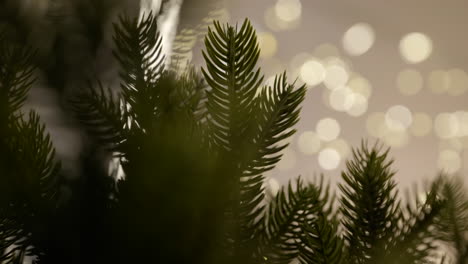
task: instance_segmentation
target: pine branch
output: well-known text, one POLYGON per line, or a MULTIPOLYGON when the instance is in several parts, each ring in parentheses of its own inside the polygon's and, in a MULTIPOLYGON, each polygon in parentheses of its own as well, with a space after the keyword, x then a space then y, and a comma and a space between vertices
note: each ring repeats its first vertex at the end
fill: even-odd
POLYGON ((159 111, 158 100, 161 96, 161 92, 157 87, 157 83, 164 69, 164 56, 162 53, 162 39, 158 31, 157 24, 157 18, 151 14, 143 15, 140 21, 135 18, 132 19, 126 16, 119 16, 119 23, 114 23, 114 42, 117 48, 112 52, 120 65, 121 69, 119 74, 122 81, 121 85, 122 93, 122 97, 131 109, 131 120, 136 126, 146 130, 150 130, 152 126, 152 121, 159 111))
POLYGON ((129 132, 127 127, 128 119, 124 102, 120 96, 114 96, 113 91, 109 88, 105 89, 100 81, 96 87, 89 83, 87 91, 80 94, 71 100, 72 107, 79 121, 84 124, 90 133, 97 138, 100 143, 110 151, 117 151, 119 147, 125 139, 125 135, 129 132))
POLYGON ((262 186, 264 172, 272 169, 282 156, 278 153, 288 145, 278 143, 296 132, 291 127, 297 123, 299 110, 299 104, 304 100, 305 86, 295 90, 293 85, 287 84, 285 73, 277 78, 273 88, 264 88, 258 97, 254 97, 263 79, 260 73, 260 69, 256 68, 259 52, 255 31, 247 19, 239 30, 228 25, 222 27, 219 22, 214 22, 214 29, 209 28, 205 41, 206 49, 203 53, 206 63, 206 69, 202 68, 205 79, 212 89, 208 91, 206 105, 208 112, 207 118, 208 130, 213 147, 229 160, 233 161, 227 170, 232 172, 228 179, 233 185, 232 203, 228 214, 233 223, 233 229, 229 231, 230 250, 236 255, 251 255, 253 250, 256 246, 256 235, 264 207, 260 204, 264 196, 262 186))
POLYGON ((341 212, 343 216, 342 223, 345 229, 345 237, 352 263, 371 263, 379 253, 380 249, 387 248, 387 242, 394 232, 399 213, 399 203, 396 197, 395 184, 392 179, 394 172, 389 168, 393 161, 387 160, 388 150, 382 153, 376 145, 370 150, 363 141, 361 148, 353 150, 353 159, 347 162, 347 171, 342 173, 342 177, 345 183, 338 185, 343 194, 341 198, 341 212))
POLYGON ((441 186, 439 195, 446 200, 446 205, 442 210, 442 218, 437 229, 442 240, 448 243, 448 244, 455 252, 456 264, 465 264, 468 260, 468 241, 466 237, 468 230, 468 197, 464 188, 464 184, 461 178, 455 178, 449 179, 447 175, 441 175, 438 182, 441 186))
POLYGON ((300 263, 307 264, 340 264, 345 262, 344 244, 340 236, 338 235, 336 223, 331 221, 323 214, 319 212, 317 219, 311 224, 305 224, 302 228, 304 233, 301 237, 302 243, 300 247, 299 259, 300 263))
POLYGON ((416 205, 412 205, 412 201, 408 201, 406 207, 406 211, 402 211, 398 227, 393 236, 385 253, 381 254, 381 258, 378 262, 385 263, 431 263, 430 259, 438 249, 435 243, 438 238, 435 232, 436 226, 440 222, 441 212, 446 205, 446 201, 439 198, 438 194, 440 186, 438 181, 432 184, 430 191, 425 193, 426 200, 421 204, 419 195, 415 192, 414 203, 416 205))
POLYGON ((291 182, 288 183, 287 190, 283 186, 274 199, 270 202, 263 226, 262 243, 260 250, 261 260, 262 263, 288 263, 298 256, 301 238, 304 230, 302 230, 303 225, 310 224, 320 211, 319 191, 313 185, 305 186, 299 177, 296 182, 296 188, 294 191, 291 182))

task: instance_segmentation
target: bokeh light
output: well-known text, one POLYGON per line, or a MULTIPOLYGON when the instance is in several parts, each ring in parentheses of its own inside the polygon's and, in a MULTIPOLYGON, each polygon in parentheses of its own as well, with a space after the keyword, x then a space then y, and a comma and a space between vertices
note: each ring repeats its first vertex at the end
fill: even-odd
POLYGON ((267 190, 270 197, 275 197, 278 192, 280 188, 280 186, 279 181, 272 177, 269 177, 267 187, 266 185, 266 190, 267 190))
POLYGON ((450 77, 446 71, 440 70, 434 70, 429 73, 427 81, 428 82, 428 86, 429 90, 435 94, 442 94, 446 92, 449 88, 450 82, 450 77))
POLYGON ((449 83, 449 85, 447 91, 449 95, 454 96, 458 96, 464 93, 468 90, 468 75, 464 70, 456 68, 452 69, 451 69, 447 72, 449 83))
POLYGON ((457 118, 458 128, 456 136, 459 137, 461 137, 468 136, 468 112, 464 111, 457 111, 453 114, 457 118))
POLYGON ((351 106, 347 111, 347 112, 350 116, 357 117, 361 116, 367 111, 368 107, 368 100, 363 95, 355 93, 353 96, 353 102, 351 106))
POLYGON ((316 132, 320 139, 324 141, 331 141, 335 139, 339 136, 341 129, 339 124, 335 119, 329 118, 324 118, 319 121, 316 126, 316 132))
POLYGON ((410 110, 406 107, 402 105, 397 105, 390 107, 387 111, 385 117, 385 121, 388 128, 395 131, 401 131, 405 130, 411 126, 412 122, 412 114, 410 110))
POLYGON ((325 84, 327 88, 332 90, 343 86, 348 82, 349 76, 348 72, 341 66, 337 65, 331 65, 326 67, 326 75, 324 81, 325 84))
POLYGON ((396 83, 399 90, 403 95, 414 95, 418 93, 423 87, 423 78, 422 74, 418 71, 413 69, 404 69, 398 73, 397 79, 396 83))
POLYGON ((459 126, 458 120, 456 116, 454 114, 448 113, 439 113, 436 117, 434 121, 434 130, 436 134, 439 138, 445 139, 456 136, 458 132, 459 126))
POLYGON ((300 71, 300 76, 303 81, 310 86, 314 86, 319 84, 325 79, 326 73, 325 69, 321 62, 315 59, 309 59, 301 66, 300 71))
POLYGON ((432 128, 432 119, 428 114, 419 112, 413 114, 413 121, 411 126, 410 127, 410 131, 413 136, 421 137, 427 135, 431 132, 432 128))
POLYGON ((447 173, 454 173, 458 171, 461 167, 461 159, 459 153, 453 150, 444 150, 439 153, 438 162, 438 168, 443 171, 447 173))
POLYGON ((276 13, 275 8, 274 6, 265 10, 264 17, 264 21, 266 26, 271 30, 276 32, 288 30, 295 28, 299 25, 299 20, 297 20, 289 22, 279 19, 276 13))
POLYGON ((302 9, 302 5, 300 1, 301 0, 277 0, 277 1, 275 5, 275 13, 278 18, 286 22, 289 22, 297 20, 301 17, 302 9))
POLYGON ((366 78, 358 76, 353 76, 349 81, 347 85, 353 92, 359 94, 363 96, 367 99, 369 99, 372 93, 372 87, 370 82, 366 78))
POLYGON ((342 40, 343 47, 346 52, 350 55, 355 56, 359 56, 365 53, 371 48, 374 43, 375 39, 375 34, 373 28, 369 24, 363 23, 358 23, 349 28, 345 33, 342 40))
POLYGON ((339 166, 341 159, 340 155, 337 150, 330 148, 326 148, 321 151, 320 152, 318 156, 318 162, 321 167, 325 170, 333 170, 337 168, 339 166))
POLYGON ((343 160, 347 158, 350 154, 351 152, 351 148, 349 144, 346 140, 342 138, 338 138, 338 139, 332 141, 328 143, 327 142, 326 148, 330 148, 335 150, 340 154, 341 160, 343 160))
POLYGON ((299 150, 303 153, 309 155, 317 153, 320 150, 321 146, 321 141, 318 135, 313 131, 304 131, 299 137, 297 142, 299 150))
POLYGON ((353 105, 355 96, 354 95, 353 91, 348 87, 347 86, 343 86, 343 87, 332 90, 329 97, 329 102, 331 107, 335 110, 344 112, 350 110, 350 109, 353 105))
POLYGON ((276 38, 272 33, 266 32, 259 32, 258 35, 258 39, 260 51, 260 57, 265 58, 269 58, 275 55, 277 51, 278 47, 278 43, 276 38))
POLYGON ((402 58, 408 63, 413 64, 422 62, 428 58, 431 55, 433 46, 430 38, 424 34, 418 32, 414 32, 406 35, 401 39, 399 48, 402 58))

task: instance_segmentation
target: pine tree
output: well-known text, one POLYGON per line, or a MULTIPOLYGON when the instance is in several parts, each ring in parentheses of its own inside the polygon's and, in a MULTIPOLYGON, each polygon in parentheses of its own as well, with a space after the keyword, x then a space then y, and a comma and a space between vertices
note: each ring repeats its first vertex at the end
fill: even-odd
POLYGON ((70 184, 63 183, 59 163, 55 160, 53 147, 38 116, 33 112, 26 116, 20 111, 33 80, 32 54, 29 50, 12 45, 7 39, 0 39, 0 131, 1 135, 0 172, 0 243, 2 250, 0 263, 21 263, 26 256, 35 258, 35 263, 262 263, 268 264, 287 263, 296 260, 302 263, 429 263, 439 238, 454 239, 459 259, 466 258, 466 244, 461 237, 464 215, 455 215, 463 204, 460 192, 436 181, 427 192, 425 202, 416 198, 405 203, 399 199, 388 150, 383 151, 379 146, 370 147, 365 143, 353 151, 353 156, 342 175, 341 195, 337 202, 323 178, 318 182, 306 182, 300 178, 284 187, 269 201, 264 194, 265 172, 270 171, 281 158, 281 151, 288 146, 285 140, 294 134, 306 88, 289 82, 285 73, 278 75, 271 87, 263 84, 263 77, 257 63, 260 52, 254 30, 248 20, 236 27, 215 22, 206 35, 203 54, 206 64, 199 73, 193 68, 183 72, 175 72, 164 68, 161 41, 155 17, 151 13, 140 20, 122 15, 114 26, 115 57, 120 66, 120 91, 109 88, 99 81, 91 81, 84 91, 70 101, 78 120, 86 126, 90 142, 82 168, 84 177, 70 184), (119 168, 109 172, 101 163, 103 157, 116 160, 119 168))

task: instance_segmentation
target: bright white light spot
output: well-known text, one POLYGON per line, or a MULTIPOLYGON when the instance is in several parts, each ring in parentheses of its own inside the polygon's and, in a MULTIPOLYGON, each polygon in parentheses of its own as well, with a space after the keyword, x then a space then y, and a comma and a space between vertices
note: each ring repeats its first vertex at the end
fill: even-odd
POLYGON ((412 124, 410 128, 412 135, 420 137, 428 135, 431 132, 432 128, 432 119, 428 114, 424 113, 415 113, 413 116, 413 120, 412 124))
POLYGON ((275 55, 277 51, 277 42, 276 37, 272 34, 268 32, 261 32, 259 33, 258 34, 258 39, 260 51, 260 57, 265 58, 269 58, 275 55))
POLYGON ((442 70, 437 70, 430 72, 430 73, 428 77, 428 86, 431 91, 435 94, 442 94, 446 92, 449 88, 450 82, 450 78, 447 72, 442 70))
POLYGON ((280 31, 289 30, 298 27, 300 23, 300 19, 295 20, 291 21, 286 21, 279 18, 276 13, 274 5, 273 7, 268 8, 265 10, 264 17, 265 24, 266 24, 268 28, 274 31, 280 31))
POLYGON ((325 69, 321 63, 319 61, 315 60, 307 60, 302 66, 300 70, 300 76, 302 80, 306 83, 311 86, 314 86, 320 84, 325 78, 326 73, 325 69))
POLYGON ((419 63, 427 59, 431 55, 432 51, 432 42, 430 38, 424 34, 418 32, 414 32, 406 35, 401 39, 399 48, 402 56, 405 61, 412 64, 419 63))
POLYGON ((361 95, 368 99, 370 98, 372 91, 372 87, 369 81, 366 79, 362 77, 354 77, 349 80, 349 81, 347 85, 353 92, 361 95))
POLYGON ((413 69, 406 69, 399 72, 396 83, 399 90, 403 95, 414 95, 418 93, 423 87, 423 78, 421 73, 420 72, 413 69))
POLYGON ((299 137, 297 142, 299 150, 303 153, 309 155, 317 153, 320 149, 321 145, 321 141, 317 134, 315 132, 311 131, 307 131, 302 133, 299 137))
POLYGON ((349 75, 347 71, 342 67, 337 65, 326 66, 326 74, 324 82, 327 88, 332 90, 340 87, 345 85, 349 79, 349 75))
POLYGON ((302 7, 300 0, 277 0, 276 4, 275 5, 275 12, 277 17, 282 20, 288 22, 294 21, 299 19, 301 15, 302 7))
POLYGON ((439 138, 446 139, 453 137, 457 135, 459 129, 459 125, 457 117, 453 114, 447 113, 441 113, 436 116, 434 123, 434 130, 436 134, 439 138))
POLYGON ((274 178, 269 178, 267 188, 268 191, 271 196, 271 197, 275 197, 278 192, 280 188, 280 185, 278 181, 274 178))
POLYGON ((349 54, 353 56, 359 56, 365 53, 371 48, 374 43, 375 39, 375 35, 374 31, 370 25, 365 23, 359 23, 354 25, 345 32, 344 36, 342 41, 344 50, 349 54))
POLYGON ((383 132, 382 128, 385 124, 385 114, 381 112, 376 112, 369 115, 366 122, 366 127, 368 134, 374 137, 379 138, 383 136, 383 132))
POLYGON ((354 93, 353 98, 353 103, 349 110, 347 112, 350 116, 357 117, 361 116, 362 115, 367 111, 368 107, 368 101, 364 96, 360 94, 354 93))
POLYGON ((397 131, 402 131, 407 129, 412 123, 412 114, 410 110, 406 107, 401 105, 397 105, 390 107, 387 111, 385 117, 386 125, 391 129, 397 131))
POLYGON ((456 136, 459 137, 461 137, 468 136, 468 112, 464 111, 458 111, 454 113, 454 114, 457 119, 458 127, 459 125, 456 136))
POLYGON ((323 169, 328 170, 333 170, 337 168, 340 163, 341 159, 340 155, 335 149, 329 148, 327 148, 319 152, 318 159, 319 164, 323 169))
POLYGON ((438 162, 438 168, 443 171, 447 173, 454 173, 458 171, 461 167, 461 160, 460 156, 456 151, 450 150, 444 150, 439 153, 438 162))
POLYGON ((280 161, 278 162, 277 167, 278 169, 283 170, 289 170, 293 168, 295 166, 296 162, 296 155, 294 151, 289 148, 287 148, 283 151, 283 155, 280 161))
POLYGON ((329 143, 328 143, 326 147, 329 148, 336 150, 340 155, 341 159, 344 159, 348 157, 351 152, 351 149, 347 141, 341 138, 334 140, 329 143))
POLYGON ((335 139, 339 136, 340 132, 341 129, 339 124, 335 119, 329 118, 324 118, 319 121, 316 126, 316 131, 320 139, 324 141, 331 141, 335 139))
POLYGON ((348 87, 347 86, 343 86, 343 87, 332 90, 330 94, 329 102, 331 107, 337 111, 342 111, 340 112, 351 110, 349 109, 353 106, 354 100, 354 94, 352 90, 348 87))
POLYGON ((447 91, 449 95, 456 96, 462 95, 464 93, 468 90, 468 74, 464 71, 460 69, 452 69, 447 72, 449 80, 449 84, 448 89, 447 91))

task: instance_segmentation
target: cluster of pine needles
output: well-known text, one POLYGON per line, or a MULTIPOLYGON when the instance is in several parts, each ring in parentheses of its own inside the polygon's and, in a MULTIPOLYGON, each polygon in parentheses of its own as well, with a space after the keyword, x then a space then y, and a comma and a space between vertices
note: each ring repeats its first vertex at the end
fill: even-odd
POLYGON ((460 181, 455 178, 441 175, 425 189, 424 199, 417 193, 403 200, 398 193, 388 149, 379 144, 370 145, 365 142, 353 150, 335 195, 324 176, 312 182, 297 177, 271 197, 265 194, 265 173, 273 169, 280 159, 288 138, 294 134, 307 88, 288 81, 285 73, 277 75, 272 86, 264 85, 264 78, 257 64, 260 52, 255 31, 247 19, 240 27, 214 22, 205 36, 203 55, 205 63, 200 72, 191 67, 180 72, 167 69, 155 16, 150 14, 140 19, 121 16, 113 28, 114 56, 120 67, 120 88, 110 88, 98 81, 92 81, 69 101, 75 116, 86 128, 90 143, 80 169, 81 177, 70 183, 60 165, 51 140, 34 109, 25 114, 23 108, 28 92, 35 80, 34 54, 30 49, 15 45, 4 34, 0 36, 0 263, 152 263, 272 263, 350 264, 361 263, 468 263, 468 200, 460 181), (115 160, 119 166, 109 172, 103 164, 115 160))

